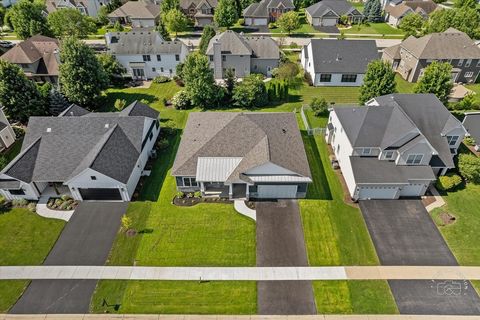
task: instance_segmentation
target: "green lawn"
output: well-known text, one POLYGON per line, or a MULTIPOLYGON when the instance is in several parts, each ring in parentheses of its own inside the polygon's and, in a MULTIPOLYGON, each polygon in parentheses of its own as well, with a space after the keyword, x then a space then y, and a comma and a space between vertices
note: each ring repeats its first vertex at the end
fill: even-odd
POLYGON ((197 281, 128 281, 103 280, 99 283, 91 304, 91 312, 98 313, 109 312, 113 313, 176 314, 257 314, 257 294, 256 283, 252 281, 230 281, 226 282, 216 281, 201 282, 197 281))
POLYGON ((397 314, 398 310, 387 282, 385 281, 370 280, 368 281, 314 281, 313 285, 317 310, 318 314, 397 314))
POLYGON ((5 313, 13 306, 20 297, 23 292, 29 283, 29 280, 0 280, 0 314, 5 313))
POLYGON ((478 84, 468 85, 466 85, 464 86, 471 90, 475 92, 476 103, 480 105, 480 83, 476 83, 478 84))
POLYGON ((368 24, 354 25, 350 28, 344 29, 338 29, 346 34, 368 34, 391 35, 397 35, 402 36, 404 33, 400 30, 392 27, 386 23, 370 23, 368 24))
POLYGON ((397 75, 396 73, 395 78, 397 89, 397 91, 400 93, 413 93, 415 83, 412 83, 405 80, 398 74, 397 75))

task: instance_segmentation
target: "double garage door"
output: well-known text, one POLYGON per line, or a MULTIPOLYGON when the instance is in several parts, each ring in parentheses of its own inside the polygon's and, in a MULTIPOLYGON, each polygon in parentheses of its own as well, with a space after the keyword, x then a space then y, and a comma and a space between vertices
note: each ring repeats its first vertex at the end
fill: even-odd
POLYGON ((283 199, 296 198, 297 192, 297 185, 259 185, 258 190, 257 197, 265 199, 283 199))
POLYGON ((360 187, 358 197, 360 200, 373 199, 396 199, 399 197, 417 197, 425 194, 427 186, 423 184, 411 184, 407 186, 397 187, 389 186, 367 187, 360 187))
POLYGON ((104 201, 121 201, 122 197, 118 188, 92 188, 84 189, 80 188, 79 191, 81 195, 83 200, 97 200, 104 201))

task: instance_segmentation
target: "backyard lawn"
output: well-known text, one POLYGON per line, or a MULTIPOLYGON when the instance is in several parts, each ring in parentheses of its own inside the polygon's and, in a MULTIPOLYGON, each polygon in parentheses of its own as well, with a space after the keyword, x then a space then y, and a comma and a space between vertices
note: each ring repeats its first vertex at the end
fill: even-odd
POLYGON ((353 25, 352 27, 345 29, 338 29, 346 34, 368 34, 391 35, 397 35, 401 38, 404 33, 400 30, 392 27, 386 23, 368 23, 370 24, 353 25))

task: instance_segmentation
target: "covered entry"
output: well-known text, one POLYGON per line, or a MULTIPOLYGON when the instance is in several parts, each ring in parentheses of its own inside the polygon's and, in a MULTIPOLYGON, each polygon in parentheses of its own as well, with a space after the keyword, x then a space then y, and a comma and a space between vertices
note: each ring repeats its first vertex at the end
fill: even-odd
POLYGON ((258 185, 258 191, 257 198, 274 199, 281 199, 296 198, 297 192, 297 185, 258 185))
POLYGON ((121 201, 122 197, 118 188, 90 188, 86 189, 80 188, 79 191, 81 196, 83 200, 93 200, 114 201, 121 201))

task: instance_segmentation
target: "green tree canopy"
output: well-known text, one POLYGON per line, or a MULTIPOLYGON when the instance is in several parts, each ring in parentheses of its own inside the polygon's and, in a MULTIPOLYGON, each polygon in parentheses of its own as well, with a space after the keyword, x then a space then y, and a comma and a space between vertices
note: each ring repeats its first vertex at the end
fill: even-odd
POLYGON ((2 6, 4 5, 0 4, 0 26, 3 26, 4 24, 4 18, 6 14, 6 9, 2 6))
POLYGON ((165 14, 171 10, 176 9, 180 9, 179 4, 179 0, 163 0, 161 3, 161 13, 164 14, 165 14))
POLYGON ((62 44, 60 52, 60 75, 61 91, 69 101, 92 109, 96 104, 102 90, 106 88, 108 83, 108 77, 101 64, 97 59, 92 49, 82 42, 74 38, 66 38, 62 44))
POLYGON ((41 3, 29 0, 19 0, 9 11, 9 22, 20 39, 25 39, 37 34, 50 35, 50 31, 48 27, 46 19, 43 13, 46 7, 41 3))
POLYGON ((171 39, 169 32, 167 30, 163 21, 163 19, 160 19, 158 24, 156 27, 157 32, 159 33, 162 38, 166 41, 170 41, 171 39))
POLYGON ((102 25, 106 25, 109 24, 108 14, 110 13, 109 6, 105 5, 103 7, 102 5, 98 11, 97 18, 97 22, 102 25))
POLYGON ((26 78, 26 77, 22 69, 18 66, 4 60, 0 60, 0 103, 4 108, 6 115, 12 120, 17 120, 25 123, 30 116, 46 115, 46 103, 34 82, 26 78))
POLYGON ((179 31, 180 32, 181 32, 187 29, 188 25, 188 19, 180 10, 176 9, 172 9, 162 16, 162 18, 168 31, 171 33, 175 33, 175 36, 177 36, 179 31))
POLYGON ((414 88, 414 93, 430 93, 435 94, 440 101, 445 105, 449 104, 448 103, 448 97, 450 93, 453 86, 452 75, 451 77, 452 67, 450 63, 441 63, 434 61, 429 66, 424 69, 424 74, 417 83, 414 88))
POLYGON ((434 11, 430 16, 426 24, 425 33, 430 34, 428 33, 442 32, 452 27, 464 32, 474 39, 480 38, 480 13, 471 8, 460 8, 458 9, 454 8, 454 9, 434 11))
POLYGON ((402 18, 399 24, 399 29, 405 32, 405 38, 409 37, 410 36, 414 36, 416 37, 420 35, 424 24, 425 22, 423 18, 420 14, 416 13, 409 13, 411 14, 407 14, 404 18, 402 18))
POLYGON ((300 18, 298 13, 294 11, 291 11, 284 13, 278 18, 276 23, 280 29, 288 33, 289 34, 293 31, 300 28, 301 24, 300 22, 300 18))
POLYGON ((363 104, 373 98, 376 97, 396 92, 396 88, 395 73, 392 68, 390 64, 381 60, 374 60, 368 64, 367 70, 363 80, 363 84, 361 85, 360 90, 359 102, 363 104))
POLYGON ((236 85, 233 91, 233 99, 235 107, 244 108, 252 108, 264 106, 268 102, 268 98, 265 84, 261 75, 256 74, 252 74, 242 79, 244 80, 236 85))
POLYGON ((370 0, 372 1, 371 6, 369 10, 367 18, 369 22, 378 22, 382 20, 383 19, 382 12, 382 6, 379 0, 370 0))
POLYGON ((210 41, 216 34, 215 30, 214 29, 211 25, 208 25, 204 27, 201 38, 199 46, 199 51, 204 54, 205 54, 208 47, 208 45, 210 41))
POLYGON ((225 27, 229 28, 237 22, 239 18, 237 6, 235 0, 219 0, 218 5, 214 13, 214 20, 219 27, 225 27))
POLYGON ((454 7, 459 8, 469 8, 476 9, 476 7, 478 3, 478 1, 474 0, 455 0, 454 3, 454 7))
POLYGON ((115 57, 110 54, 106 53, 103 53, 99 55, 98 54, 97 58, 100 63, 101 64, 103 69, 106 73, 109 79, 110 83, 112 83, 115 79, 120 77, 122 74, 126 72, 125 68, 121 65, 115 57))
POLYGON ((66 9, 57 10, 49 14, 47 19, 49 28, 53 33, 56 37, 62 38, 68 36, 72 36, 80 38, 86 38, 88 34, 95 33, 97 28, 94 19, 86 15, 82 14, 79 10, 72 8, 64 8, 66 9))

